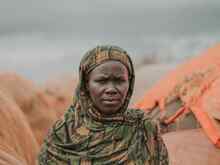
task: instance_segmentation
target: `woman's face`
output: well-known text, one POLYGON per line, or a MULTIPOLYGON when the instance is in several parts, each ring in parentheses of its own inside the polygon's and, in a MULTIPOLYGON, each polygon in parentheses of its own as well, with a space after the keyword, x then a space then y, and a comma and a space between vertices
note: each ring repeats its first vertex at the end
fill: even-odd
POLYGON ((91 71, 89 75, 89 79, 87 85, 87 87, 89 91, 90 96, 95 106, 99 111, 101 113, 104 115, 110 115, 118 112, 119 108, 120 109, 124 102, 129 88, 129 84, 128 71, 126 67, 121 63, 117 61, 108 61, 102 64, 101 64, 91 71))

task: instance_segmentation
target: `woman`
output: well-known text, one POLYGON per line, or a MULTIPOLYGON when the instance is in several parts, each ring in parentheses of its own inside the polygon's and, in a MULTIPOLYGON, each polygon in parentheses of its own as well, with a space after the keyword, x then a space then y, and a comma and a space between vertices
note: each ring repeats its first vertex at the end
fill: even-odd
POLYGON ((80 63, 79 74, 79 83, 76 92, 74 103, 65 114, 64 119, 57 122, 51 130, 42 147, 39 157, 39 164, 42 165, 63 165, 87 164, 96 165, 128 164, 133 165, 168 165, 168 156, 166 148, 159 134, 156 124, 145 114, 142 111, 134 109, 128 109, 128 104, 132 94, 134 85, 134 73, 132 61, 126 52, 120 48, 115 46, 99 46, 89 51, 88 51, 80 63))

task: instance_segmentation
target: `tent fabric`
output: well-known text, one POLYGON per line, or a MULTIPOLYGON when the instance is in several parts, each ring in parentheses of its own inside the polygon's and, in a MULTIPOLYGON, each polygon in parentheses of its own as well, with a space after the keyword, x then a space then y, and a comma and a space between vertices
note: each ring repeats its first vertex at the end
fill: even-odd
POLYGON ((9 165, 7 164, 16 165, 14 164, 30 165, 28 164, 34 165, 37 154, 39 151, 39 146, 37 142, 29 124, 28 123, 27 119, 21 110, 18 106, 13 100, 9 98, 0 90, 0 164, 9 165))
POLYGON ((180 100, 182 105, 168 118, 165 118, 163 122, 166 124, 170 124, 176 121, 176 119, 184 114, 189 113, 193 113, 199 123, 214 145, 220 148, 220 130, 218 121, 216 121, 220 119, 220 101, 217 100, 220 96, 220 44, 214 47, 209 49, 204 53, 179 66, 174 70, 172 71, 157 83, 148 91, 146 93, 144 97, 134 105, 136 108, 140 108, 148 111, 154 110, 157 105, 160 107, 161 114, 166 113, 167 105, 177 100, 180 100))
POLYGON ((168 133, 163 135, 163 138, 168 149, 169 154, 170 162, 171 165, 219 165, 220 159, 220 150, 213 145, 207 138, 206 136, 201 129, 192 129, 190 130, 171 132, 168 133))

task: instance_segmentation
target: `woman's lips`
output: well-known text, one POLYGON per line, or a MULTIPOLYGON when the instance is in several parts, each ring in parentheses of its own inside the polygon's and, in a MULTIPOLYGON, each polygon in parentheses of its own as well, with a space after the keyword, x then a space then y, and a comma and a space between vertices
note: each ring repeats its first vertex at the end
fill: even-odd
POLYGON ((119 103, 121 101, 118 99, 104 99, 101 101, 105 104, 111 105, 115 105, 119 103))

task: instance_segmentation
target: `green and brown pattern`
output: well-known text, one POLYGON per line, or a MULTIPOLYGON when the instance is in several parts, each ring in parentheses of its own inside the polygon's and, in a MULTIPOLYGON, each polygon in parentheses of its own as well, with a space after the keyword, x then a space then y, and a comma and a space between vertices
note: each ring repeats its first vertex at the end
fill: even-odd
POLYGON ((80 83, 77 88, 75 97, 76 97, 74 104, 67 111, 63 119, 58 121, 51 129, 41 149, 39 156, 39 165, 110 165, 114 164, 147 165, 168 165, 168 155, 167 150, 161 138, 157 124, 152 121, 151 117, 146 114, 142 111, 127 108, 129 101, 133 91, 134 79, 134 72, 132 63, 126 52, 120 48, 111 46, 101 46, 89 51, 83 59, 80 65, 80 83), (130 80, 130 86, 126 101, 118 114, 108 117, 103 117, 94 107, 85 88, 86 78, 92 67, 96 66, 105 61, 106 60, 117 60, 123 63, 128 68, 130 80), (100 60, 107 57, 101 58, 102 51, 107 53, 102 53, 108 55, 108 59, 100 60), (113 52, 117 52, 117 57, 111 53, 113 52))

